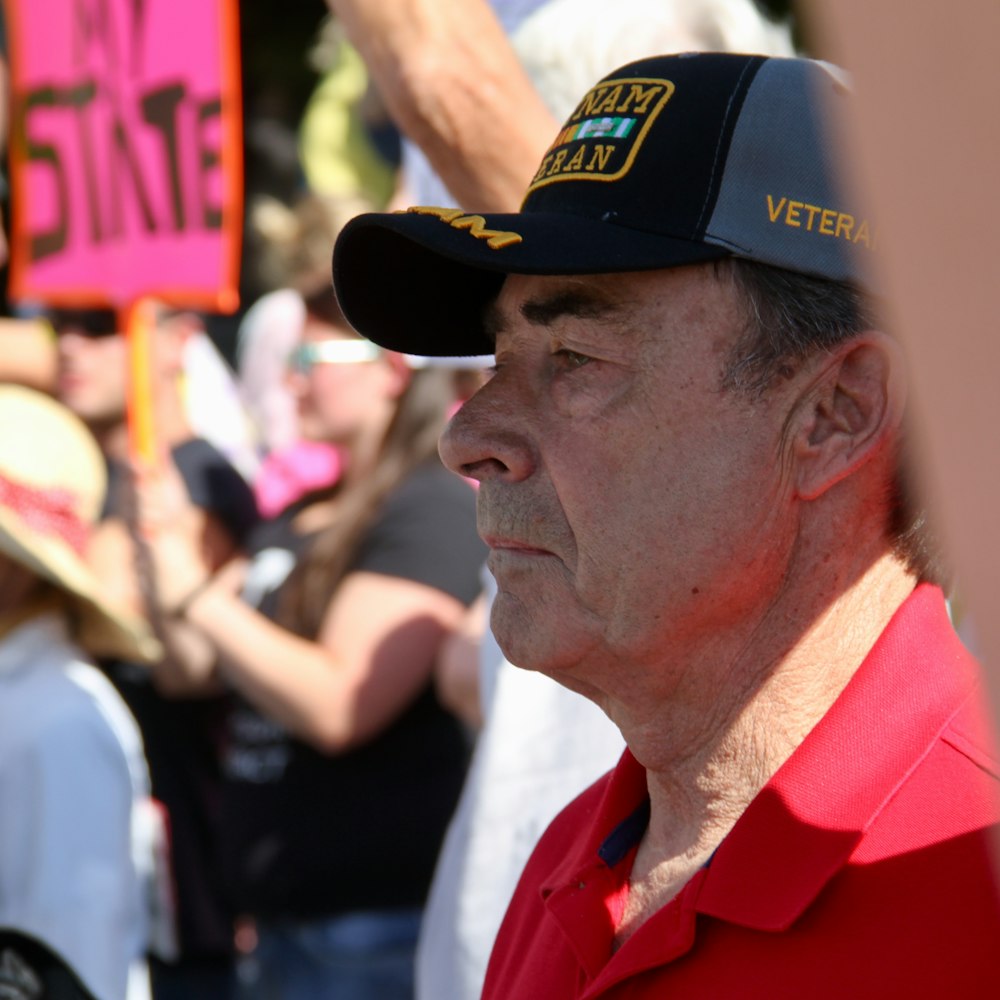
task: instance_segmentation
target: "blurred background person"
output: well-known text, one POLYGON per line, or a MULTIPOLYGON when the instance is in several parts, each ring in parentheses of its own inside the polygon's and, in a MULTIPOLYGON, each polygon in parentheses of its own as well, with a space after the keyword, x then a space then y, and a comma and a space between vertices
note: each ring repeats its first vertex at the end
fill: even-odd
MULTIPOLYGON (((102 518, 88 551, 89 562, 115 606, 148 616, 163 643, 165 656, 143 665, 124 658, 105 659, 101 664, 133 712, 143 733, 155 794, 164 804, 170 817, 172 860, 177 890, 177 953, 169 962, 157 957, 151 961, 155 1000, 224 1000, 234 979, 233 916, 225 901, 217 863, 216 826, 220 800, 218 754, 224 699, 176 684, 177 673, 169 668, 170 659, 182 655, 190 639, 181 623, 163 622, 145 602, 136 572, 133 542, 126 524, 128 437, 126 414, 127 344, 113 310, 52 310, 49 315, 56 333, 58 360, 56 391, 62 402, 86 423, 100 444, 109 473, 109 487, 103 499, 102 518)), ((184 377, 191 340, 204 335, 196 316, 162 310, 151 336, 151 367, 158 443, 171 454, 192 504, 188 520, 210 565, 219 566, 234 555, 257 519, 251 486, 216 447, 194 434, 187 412, 193 386, 184 377)))
POLYGON ((211 572, 197 539, 184 532, 183 494, 172 474, 142 484, 140 509, 161 614, 182 620, 200 633, 207 649, 186 664, 189 681, 221 680, 239 694, 227 718, 222 860, 236 908, 253 919, 258 942, 243 985, 246 997, 293 999, 329 996, 391 1000, 413 997, 413 959, 422 910, 444 829, 456 803, 467 764, 468 743, 461 725, 435 698, 432 669, 441 643, 477 594, 485 550, 476 534, 473 490, 442 467, 436 441, 455 399, 453 373, 438 367, 413 368, 399 355, 378 350, 349 331, 329 286, 305 300, 307 315, 291 378, 303 437, 337 445, 344 459, 337 482, 301 498, 249 539, 250 565, 211 572))
POLYGON ((273 197, 259 196, 250 217, 257 252, 255 266, 261 282, 271 289, 250 307, 240 323, 237 341, 237 369, 242 399, 257 429, 260 443, 260 464, 253 481, 260 513, 271 517, 310 490, 333 485, 339 473, 342 459, 336 444, 304 437, 300 430, 295 394, 288 377, 288 359, 300 341, 306 318, 306 298, 323 295, 329 286, 330 249, 343 224, 371 204, 354 194, 323 194, 305 191, 288 205, 273 197))
MULTIPOLYGON (((167 449, 183 448, 202 454, 202 462, 233 467, 246 479, 252 478, 256 464, 256 442, 251 431, 252 423, 242 403, 236 377, 207 336, 202 318, 193 311, 157 305, 151 340, 152 389, 158 444, 167 449)), ((113 462, 115 478, 128 459, 128 433, 126 417, 128 384, 127 342, 116 311, 106 308, 50 308, 45 314, 56 334, 56 394, 86 422, 99 441, 105 455, 113 462)))
MULTIPOLYGON (((143 663, 158 654, 155 641, 142 624, 121 614, 104 600, 101 585, 83 561, 87 541, 99 515, 106 476, 100 452, 84 425, 58 403, 30 388, 0 385, 0 610, 0 891, 0 926, 35 937, 63 959, 98 1000, 139 1000, 150 995, 145 958, 156 924, 149 906, 158 883, 155 858, 163 837, 151 799, 140 733, 126 706, 91 658, 112 655, 143 663)), ((39 992, 5 992, 5 996, 37 996, 39 992)))
POLYGON ((299 434, 295 400, 288 378, 288 362, 301 337, 306 318, 306 306, 300 293, 292 288, 280 288, 263 295, 249 308, 241 321, 237 341, 240 387, 248 411, 259 429, 260 462, 253 480, 254 495, 262 517, 273 517, 305 493, 334 483, 340 473, 340 453, 335 446, 322 441, 310 441, 299 434))
POLYGON ((339 449, 325 442, 307 440, 299 434, 295 400, 288 378, 288 360, 300 339, 306 316, 306 308, 301 293, 286 286, 264 294, 248 310, 240 323, 237 342, 237 357, 241 393, 249 413, 259 431, 260 461, 252 483, 259 512, 264 517, 273 517, 306 492, 334 483, 339 474, 341 463, 339 449))

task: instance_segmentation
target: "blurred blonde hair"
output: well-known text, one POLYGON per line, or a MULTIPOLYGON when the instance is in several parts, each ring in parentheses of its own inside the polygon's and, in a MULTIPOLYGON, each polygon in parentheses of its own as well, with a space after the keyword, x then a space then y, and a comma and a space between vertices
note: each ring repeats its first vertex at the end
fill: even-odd
POLYGON ((329 195, 307 192, 290 206, 271 196, 260 196, 252 203, 249 214, 250 229, 257 245, 254 266, 261 284, 269 290, 288 288, 308 297, 330 283, 330 257, 334 241, 342 228, 354 216, 373 209, 371 203, 359 196, 329 195))

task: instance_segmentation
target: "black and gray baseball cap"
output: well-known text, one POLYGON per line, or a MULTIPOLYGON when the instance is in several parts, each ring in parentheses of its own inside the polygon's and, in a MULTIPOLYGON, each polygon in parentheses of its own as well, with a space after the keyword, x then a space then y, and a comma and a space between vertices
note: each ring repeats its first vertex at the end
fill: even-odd
MULTIPOLYGON (((842 72, 829 64, 803 59, 708 53, 651 57, 614 70, 586 94, 546 152, 518 213, 481 215, 456 208, 417 206, 403 212, 364 214, 350 221, 338 238, 333 257, 334 287, 347 320, 362 334, 387 348, 422 355, 478 355, 493 351, 480 323, 483 307, 496 296, 506 274, 589 274, 666 268, 735 256, 814 276, 870 286, 869 261, 879 239, 875 223, 838 180, 836 166, 840 151, 828 115, 835 104, 850 99, 842 72)), ((485 132, 478 141, 495 141, 485 132)))

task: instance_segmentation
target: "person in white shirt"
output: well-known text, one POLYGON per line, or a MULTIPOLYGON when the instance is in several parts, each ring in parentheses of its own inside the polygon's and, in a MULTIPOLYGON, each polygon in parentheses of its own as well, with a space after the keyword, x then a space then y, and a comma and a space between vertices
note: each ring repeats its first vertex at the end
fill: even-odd
POLYGON ((157 872, 154 856, 156 818, 140 734, 124 703, 90 657, 113 654, 146 663, 158 653, 157 644, 142 625, 119 614, 103 600, 99 584, 83 560, 105 487, 104 465, 95 442, 82 423, 60 404, 35 390, 6 384, 0 392, 0 566, 0 842, 0 933, 16 932, 42 943, 64 962, 96 1000, 140 1000, 149 995, 144 956, 156 937, 150 902, 157 872))

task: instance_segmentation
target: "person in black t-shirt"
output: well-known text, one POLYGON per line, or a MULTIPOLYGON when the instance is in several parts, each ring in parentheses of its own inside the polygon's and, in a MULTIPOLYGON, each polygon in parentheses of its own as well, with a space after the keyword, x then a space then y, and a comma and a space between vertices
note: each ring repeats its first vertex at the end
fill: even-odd
POLYGON ((235 691, 224 756, 223 867, 237 907, 256 921, 256 977, 245 995, 290 1000, 340 995, 377 1000, 407 1000, 412 996, 414 952, 422 908, 443 834, 458 797, 467 762, 467 739, 460 723, 437 702, 432 671, 439 646, 477 594, 485 549, 476 534, 474 493, 468 484, 444 470, 436 455, 437 438, 454 398, 452 373, 439 369, 415 369, 402 357, 359 340, 341 320, 329 290, 311 300, 293 377, 303 435, 342 447, 345 470, 337 484, 303 499, 251 537, 252 564, 211 573, 183 529, 183 494, 173 473, 140 489, 140 505, 161 611, 197 628, 215 655, 188 663, 191 678, 221 676, 235 691))

